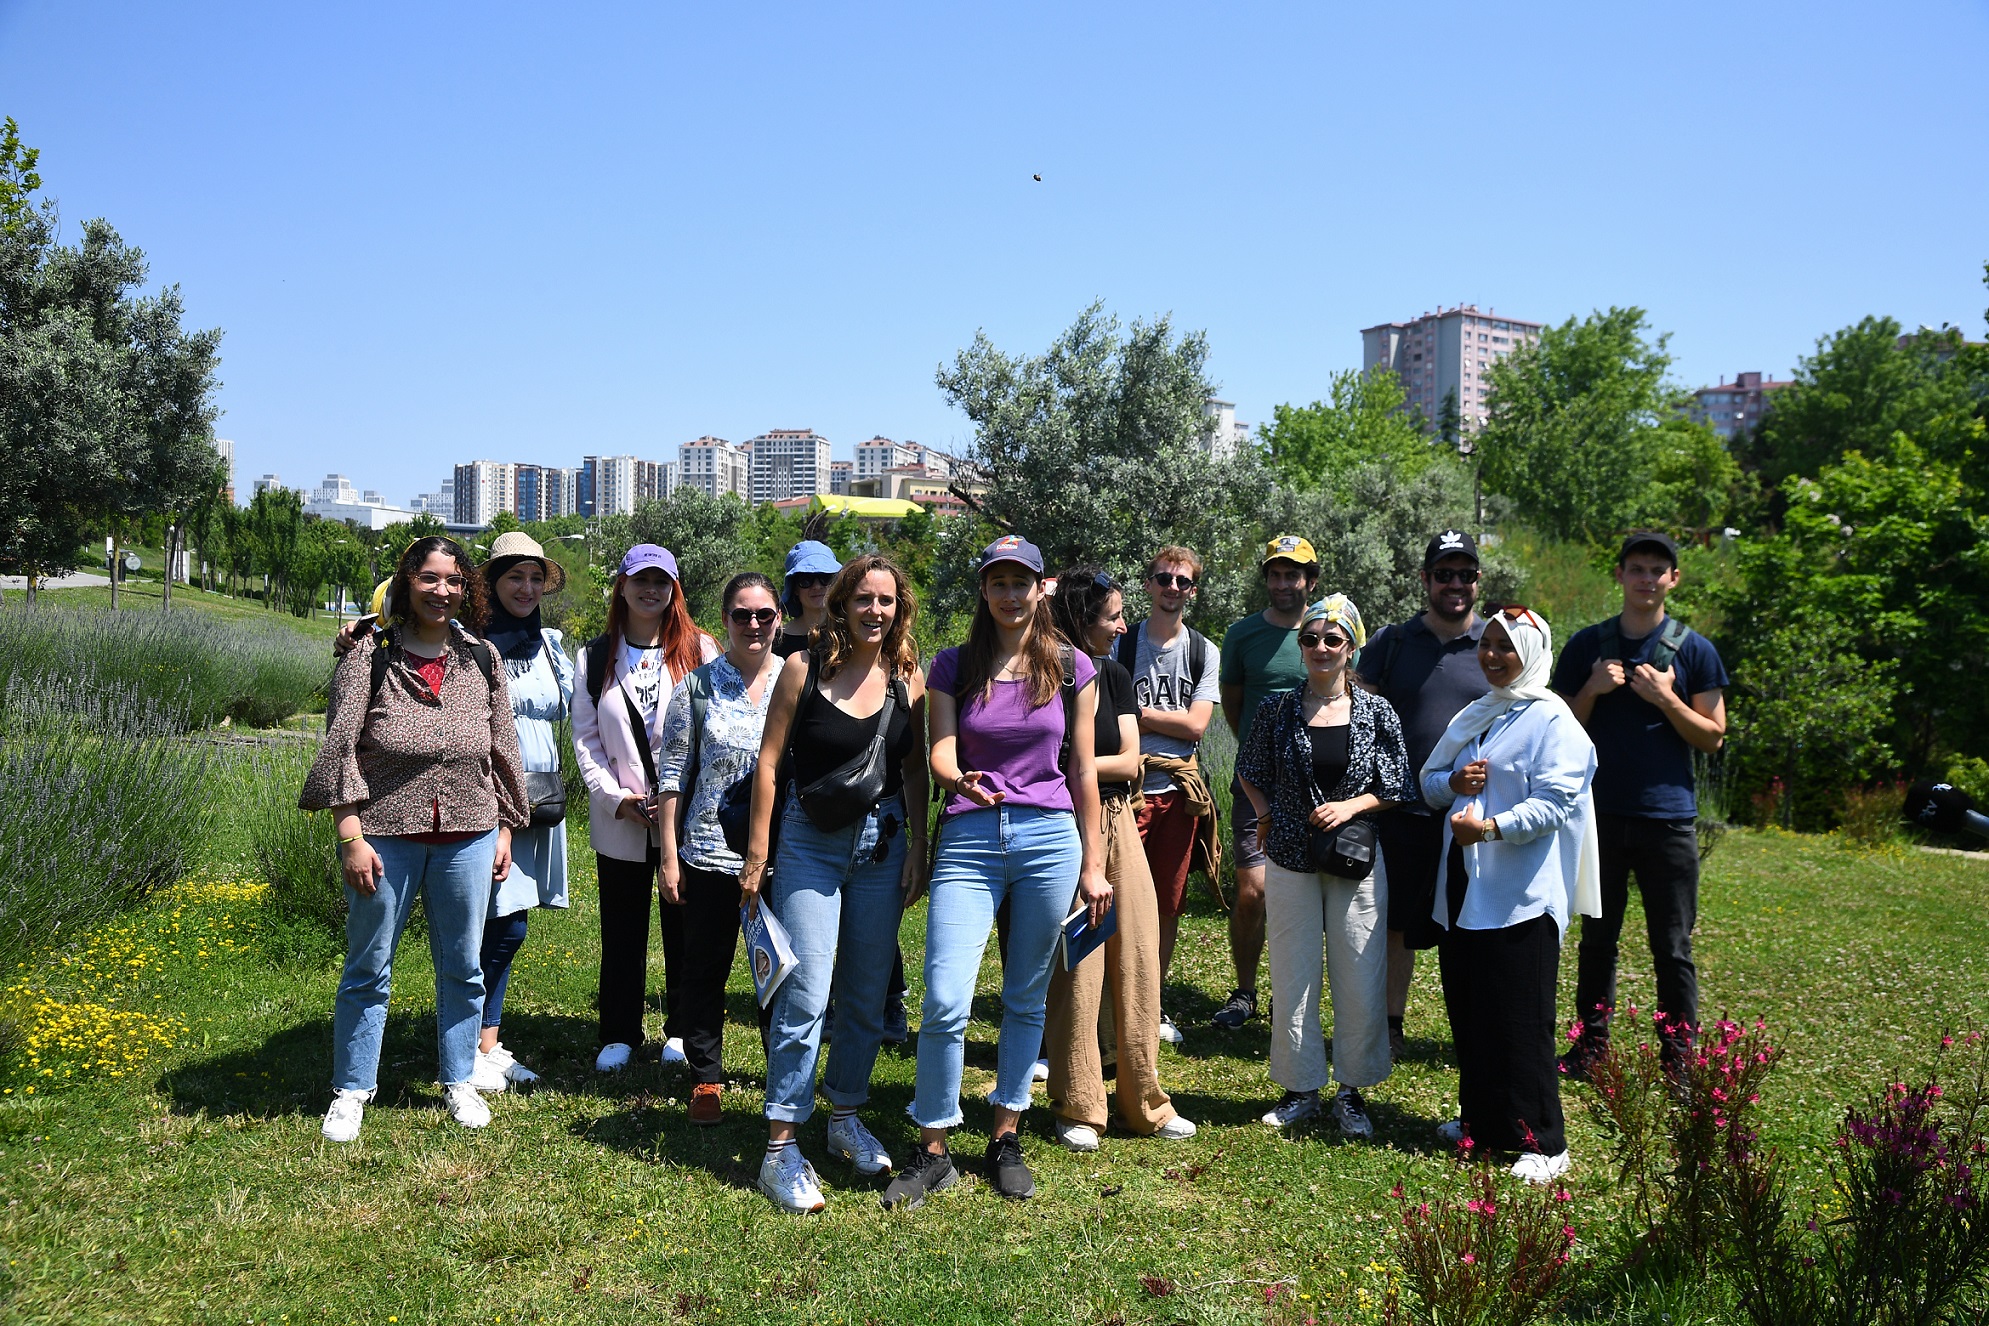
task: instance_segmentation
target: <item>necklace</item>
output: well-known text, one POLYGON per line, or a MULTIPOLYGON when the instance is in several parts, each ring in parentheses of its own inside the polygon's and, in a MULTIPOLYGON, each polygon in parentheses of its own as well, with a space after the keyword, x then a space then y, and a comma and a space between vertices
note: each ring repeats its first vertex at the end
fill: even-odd
POLYGON ((1305 697, 1309 700, 1316 701, 1323 707, 1328 706, 1340 700, 1347 698, 1348 694, 1347 684, 1343 682, 1341 688, 1335 693, 1328 695, 1323 695, 1315 691, 1308 684, 1305 697))

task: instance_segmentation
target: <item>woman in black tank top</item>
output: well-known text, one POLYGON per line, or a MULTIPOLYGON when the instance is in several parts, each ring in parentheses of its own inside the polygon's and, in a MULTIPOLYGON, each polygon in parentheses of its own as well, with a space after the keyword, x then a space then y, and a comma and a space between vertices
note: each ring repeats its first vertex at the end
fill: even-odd
POLYGON ((857 557, 837 575, 812 649, 787 658, 771 702, 755 776, 751 825, 741 882, 747 905, 766 905, 788 931, 798 960, 769 1001, 767 1094, 768 1144, 759 1186, 777 1205, 794 1212, 819 1210, 825 1203, 813 1168, 802 1155, 796 1132, 812 1116, 825 1013, 833 990, 838 1021, 821 1087, 833 1107, 825 1148, 866 1175, 887 1172, 891 1158, 858 1118, 883 1035, 885 1006, 903 910, 924 893, 927 872, 925 690, 910 629, 916 611, 907 579, 889 559, 874 554, 857 557), (796 791, 864 755, 875 738, 881 718, 885 724, 888 774, 878 804, 846 826, 823 830, 803 812, 796 791), (786 779, 788 792, 772 868, 767 866, 777 777, 786 779))

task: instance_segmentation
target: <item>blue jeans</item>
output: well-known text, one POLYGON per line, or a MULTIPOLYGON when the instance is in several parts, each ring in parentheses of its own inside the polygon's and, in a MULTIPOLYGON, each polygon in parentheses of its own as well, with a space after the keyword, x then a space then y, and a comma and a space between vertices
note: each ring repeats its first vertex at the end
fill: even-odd
POLYGON ((823 1082, 823 1092, 836 1107, 853 1108, 868 1100, 870 1078, 882 1039, 886 988, 893 974, 902 904, 906 812, 899 797, 886 799, 863 819, 839 831, 823 832, 809 821, 792 794, 780 825, 780 840, 764 900, 789 933, 799 963, 776 990, 771 1004, 765 1113, 768 1120, 801 1123, 812 1116, 824 1012, 832 994, 837 1008, 836 1029, 823 1082), (875 860, 881 836, 884 840, 884 858, 875 860))
POLYGON ((393 959, 416 895, 424 896, 435 982, 439 1079, 444 1086, 469 1080, 473 1070, 485 995, 480 956, 483 926, 490 899, 497 830, 493 829, 475 838, 446 844, 421 843, 398 837, 369 835, 366 840, 385 867, 374 894, 363 896, 346 887, 348 955, 336 999, 334 1018, 334 1089, 368 1091, 375 1088, 390 994, 393 959))
POLYGON ((480 961, 485 987, 485 998, 481 1026, 485 1029, 500 1027, 503 1003, 513 960, 527 937, 530 909, 522 909, 507 915, 486 919, 481 944, 480 961))
POLYGON ((995 910, 1007 899, 1012 913, 1004 976, 994 1104, 1019 1111, 1030 1104, 1031 1073, 1042 1044, 1048 983, 1063 920, 1072 909, 1082 857, 1082 844, 1072 813, 1003 805, 959 813, 944 820, 931 884, 925 964, 926 994, 919 1038, 913 1118, 921 1127, 946 1128, 961 1124, 960 1094, 966 1031, 975 987, 995 910))

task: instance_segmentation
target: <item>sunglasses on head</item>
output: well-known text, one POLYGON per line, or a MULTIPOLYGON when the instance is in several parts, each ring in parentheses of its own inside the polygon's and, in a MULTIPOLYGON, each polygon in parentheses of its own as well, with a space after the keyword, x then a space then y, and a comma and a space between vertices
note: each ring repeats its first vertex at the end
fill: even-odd
POLYGON ((1475 584, 1480 578, 1481 572, 1475 568, 1432 568, 1425 573, 1436 583, 1447 585, 1454 582, 1463 585, 1475 584))
POLYGON ((1525 621, 1535 626, 1545 628, 1542 620, 1528 607, 1518 604, 1507 604, 1496 608, 1494 615, 1514 621, 1525 621))
POLYGON ((738 607, 730 610, 728 615, 732 623, 739 626, 757 625, 764 626, 772 623, 778 616, 777 610, 770 608, 761 608, 753 609, 738 607))
POLYGON ((1340 634, 1327 634, 1312 632, 1304 632, 1297 637, 1301 649, 1307 650, 1323 647, 1337 649, 1349 643, 1349 638, 1340 634))
POLYGON ((1197 583, 1194 577, 1189 575, 1160 572, 1156 572, 1149 575, 1150 581, 1159 588, 1186 590, 1193 589, 1197 583))
POLYGON ((1099 571, 1092 574, 1088 583, 1097 590, 1108 593, 1119 589, 1119 585, 1109 573, 1104 571, 1099 571))

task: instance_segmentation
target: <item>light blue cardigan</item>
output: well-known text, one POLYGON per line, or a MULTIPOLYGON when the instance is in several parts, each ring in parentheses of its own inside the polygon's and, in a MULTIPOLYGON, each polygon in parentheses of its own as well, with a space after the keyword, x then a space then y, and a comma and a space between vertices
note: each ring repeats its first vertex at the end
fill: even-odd
MULTIPOLYGON (((1564 940, 1569 926, 1587 816, 1594 814, 1589 792, 1596 767, 1595 749, 1586 731, 1565 704, 1522 701, 1495 722, 1485 737, 1466 746, 1457 756, 1453 769, 1482 757, 1489 761, 1486 789, 1477 797, 1456 796, 1447 783, 1452 770, 1431 771, 1422 778, 1421 793, 1428 804, 1444 813, 1442 860, 1447 860, 1452 838, 1448 817, 1480 800, 1498 827, 1501 840, 1462 847, 1469 886, 1457 923, 1461 929, 1486 930, 1510 927, 1544 913, 1553 916, 1564 940)), ((1448 928, 1447 868, 1439 868, 1433 919, 1448 928)))

